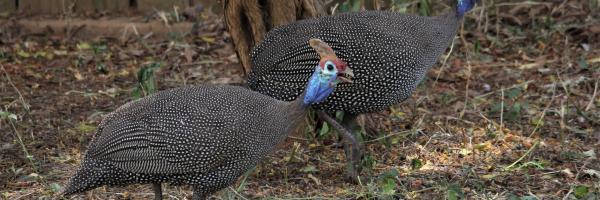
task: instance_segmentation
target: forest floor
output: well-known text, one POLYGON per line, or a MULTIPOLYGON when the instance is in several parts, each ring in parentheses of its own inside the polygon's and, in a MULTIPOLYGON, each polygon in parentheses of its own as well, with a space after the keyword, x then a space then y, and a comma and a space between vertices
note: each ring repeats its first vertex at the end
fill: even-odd
MULTIPOLYGON (((363 175, 373 177, 372 181, 356 184, 349 183, 343 178, 346 162, 343 151, 337 144, 337 134, 310 118, 302 129, 288 138, 286 142, 234 185, 214 195, 215 199, 387 199, 600 199, 600 23, 600 17, 578 1, 565 1, 561 3, 498 4, 485 10, 476 9, 468 15, 451 51, 444 55, 409 99, 384 111, 360 117, 366 149, 363 175)), ((76 170, 95 131, 103 116, 145 92, 139 89, 138 76, 150 79, 141 85, 152 87, 153 77, 159 90, 186 85, 240 83, 245 80, 221 17, 213 16, 205 19, 196 34, 174 34, 162 41, 151 41, 141 37, 132 39, 104 38, 83 40, 55 37, 52 33, 31 35, 11 33, 10 24, 2 24, 0 36, 0 179, 0 199, 52 199, 76 170)), ((148 199, 153 197, 150 185, 133 185, 126 187, 102 187, 70 199, 148 199)), ((191 199, 190 188, 165 185, 167 199, 191 199)))

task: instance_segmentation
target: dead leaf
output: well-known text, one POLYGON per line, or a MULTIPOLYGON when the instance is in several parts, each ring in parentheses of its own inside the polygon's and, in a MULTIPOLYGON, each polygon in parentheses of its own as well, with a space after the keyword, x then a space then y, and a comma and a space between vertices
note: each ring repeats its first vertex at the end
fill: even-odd
POLYGON ((68 70, 72 72, 74 77, 75 77, 76 80, 80 81, 84 79, 83 75, 80 73, 78 69, 72 68, 68 68, 68 70))
POLYGON ((193 56, 197 54, 193 49, 192 51, 192 49, 189 45, 187 46, 186 46, 184 51, 184 55, 186 59, 186 64, 191 64, 193 61, 193 56))
POLYGON ((569 168, 564 168, 566 169, 561 170, 561 173, 571 178, 575 177, 575 173, 574 175, 569 168))
POLYGON ((600 24, 592 24, 594 25, 590 25, 588 29, 589 32, 594 33, 600 33, 600 24))
POLYGON ((584 172, 584 173, 593 177, 596 176, 594 177, 599 177, 600 179, 600 172, 597 171, 593 169, 587 169, 582 171, 584 172))
POLYGON ((321 185, 321 181, 317 178, 311 174, 308 174, 308 178, 309 178, 314 181, 317 185, 321 185))
POLYGON ((592 159, 596 159, 597 158, 596 155, 595 151, 593 149, 591 150, 590 150, 583 152, 583 154, 592 159))
POLYGON ((496 174, 487 174, 479 176, 483 179, 490 180, 496 177, 498 175, 496 174))
POLYGON ((144 53, 144 51, 142 50, 130 50, 129 52, 131 55, 139 57, 143 55, 144 53))
POLYGON ((129 71, 126 69, 122 69, 118 74, 119 76, 124 77, 128 76, 129 75, 129 71))
POLYGON ((79 71, 77 71, 74 73, 74 77, 79 81, 83 80, 84 78, 79 71))
POLYGON ((421 179, 417 179, 413 181, 412 181, 410 185, 411 188, 413 189, 417 189, 421 188, 422 184, 423 186, 423 181, 421 179))
POLYGON ((213 43, 215 42, 215 38, 213 37, 207 36, 203 36, 202 35, 201 40, 208 43, 213 43))

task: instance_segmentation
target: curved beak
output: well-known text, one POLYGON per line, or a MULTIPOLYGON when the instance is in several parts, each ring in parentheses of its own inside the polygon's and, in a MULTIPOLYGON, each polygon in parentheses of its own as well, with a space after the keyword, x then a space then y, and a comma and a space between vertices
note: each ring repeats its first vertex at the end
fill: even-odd
POLYGON ((341 82, 344 83, 353 83, 352 79, 354 78, 354 74, 351 68, 350 67, 346 67, 344 71, 338 73, 337 79, 341 82))

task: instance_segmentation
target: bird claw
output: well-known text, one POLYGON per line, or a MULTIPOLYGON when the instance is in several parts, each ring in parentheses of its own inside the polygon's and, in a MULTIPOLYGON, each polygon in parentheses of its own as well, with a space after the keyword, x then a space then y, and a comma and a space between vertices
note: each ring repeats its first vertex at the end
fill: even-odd
POLYGON ((365 177, 361 177, 360 174, 362 170, 362 156, 363 158, 362 150, 362 146, 358 143, 352 143, 350 148, 349 141, 347 140, 345 141, 344 142, 344 149, 347 160, 348 160, 346 172, 346 179, 352 183, 357 184, 364 183, 364 182, 366 178, 365 177))

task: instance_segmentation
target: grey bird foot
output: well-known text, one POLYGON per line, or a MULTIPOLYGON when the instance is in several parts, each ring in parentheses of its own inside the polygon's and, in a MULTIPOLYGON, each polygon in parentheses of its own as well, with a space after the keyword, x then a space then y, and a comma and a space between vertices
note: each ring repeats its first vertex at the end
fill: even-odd
POLYGON ((346 171, 346 176, 345 178, 350 182, 356 184, 362 183, 366 183, 366 177, 362 176, 360 176, 360 174, 362 170, 362 157, 363 155, 361 150, 362 148, 359 143, 353 144, 348 144, 349 142, 348 141, 344 141, 344 149, 346 157, 349 161, 347 164, 346 171))
POLYGON ((161 183, 153 183, 154 199, 155 200, 160 200, 164 199, 162 197, 162 190, 161 183))
MULTIPOLYGON (((339 132, 344 140, 343 143, 345 155, 349 162, 347 168, 346 173, 346 178, 350 180, 351 182, 356 183, 360 182, 359 177, 362 167, 361 163, 362 159, 362 144, 358 142, 355 136, 346 128, 339 123, 329 115, 322 111, 318 111, 319 117, 327 122, 339 132)), ((353 121, 351 119, 347 121, 353 121)))

